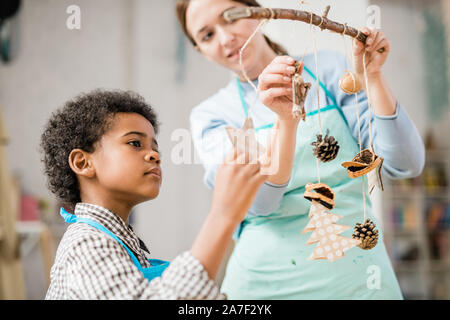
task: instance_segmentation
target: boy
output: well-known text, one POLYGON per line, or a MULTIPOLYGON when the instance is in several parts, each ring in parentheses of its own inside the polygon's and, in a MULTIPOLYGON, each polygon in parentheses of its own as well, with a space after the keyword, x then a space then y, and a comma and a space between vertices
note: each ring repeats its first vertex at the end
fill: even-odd
POLYGON ((211 209, 190 251, 177 256, 170 264, 157 260, 147 260, 144 251, 148 252, 144 244, 135 234, 127 222, 132 208, 139 203, 153 199, 158 195, 162 181, 161 162, 155 137, 158 130, 158 121, 153 109, 138 95, 133 92, 96 90, 90 93, 78 96, 52 115, 41 137, 41 147, 49 188, 62 201, 68 204, 73 214, 61 210, 61 214, 70 224, 59 245, 51 274, 51 283, 45 299, 211 299, 222 298, 214 279, 233 231, 244 217, 254 198, 259 187, 267 178, 260 173, 260 165, 245 163, 249 156, 236 150, 229 155, 218 171, 211 209))

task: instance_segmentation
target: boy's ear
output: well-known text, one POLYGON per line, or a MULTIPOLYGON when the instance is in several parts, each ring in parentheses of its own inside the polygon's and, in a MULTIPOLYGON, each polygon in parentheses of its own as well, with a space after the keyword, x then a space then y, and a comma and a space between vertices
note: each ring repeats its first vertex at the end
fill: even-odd
POLYGON ((95 177, 95 170, 93 166, 92 167, 92 162, 90 158, 91 157, 89 153, 83 150, 79 149, 73 149, 70 154, 68 159, 70 167, 75 174, 89 178, 95 177))

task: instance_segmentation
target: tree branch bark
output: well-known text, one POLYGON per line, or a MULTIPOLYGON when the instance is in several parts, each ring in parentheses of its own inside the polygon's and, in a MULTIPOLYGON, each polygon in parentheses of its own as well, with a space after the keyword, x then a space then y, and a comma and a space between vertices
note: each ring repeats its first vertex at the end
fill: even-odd
MULTIPOLYGON (((339 34, 344 34, 352 37, 360 41, 365 44, 367 37, 364 33, 350 26, 333 21, 327 18, 328 13, 331 6, 327 6, 323 15, 323 17, 310 12, 300 10, 288 9, 271 8, 255 7, 235 8, 230 9, 224 12, 223 16, 226 21, 231 22, 241 19, 247 18, 250 19, 280 19, 300 21, 317 26, 323 30, 326 29, 339 34)), ((384 51, 384 48, 380 48, 379 52, 384 51)))

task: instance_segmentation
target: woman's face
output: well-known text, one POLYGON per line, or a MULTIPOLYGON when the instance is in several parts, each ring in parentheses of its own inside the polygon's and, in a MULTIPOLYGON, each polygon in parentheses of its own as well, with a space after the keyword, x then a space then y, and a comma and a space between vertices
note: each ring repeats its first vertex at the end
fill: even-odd
MULTIPOLYGON (((254 19, 241 19, 231 23, 226 22, 222 15, 225 10, 235 7, 247 7, 244 4, 229 0, 192 0, 186 12, 186 26, 189 33, 194 40, 199 51, 209 60, 217 63, 236 72, 241 70, 239 59, 239 51, 254 31, 260 22, 254 19)), ((253 39, 247 46, 243 54, 242 60, 245 70, 252 70, 258 63, 258 54, 267 44, 261 32, 258 32, 253 39)))

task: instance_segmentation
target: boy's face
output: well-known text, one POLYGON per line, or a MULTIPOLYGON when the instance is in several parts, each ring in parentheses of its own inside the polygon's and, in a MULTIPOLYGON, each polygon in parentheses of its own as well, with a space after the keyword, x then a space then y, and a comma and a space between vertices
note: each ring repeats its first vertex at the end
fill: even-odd
POLYGON ((102 137, 97 145, 95 150, 91 155, 92 163, 95 169, 95 176, 98 186, 104 197, 112 197, 117 201, 123 201, 134 205, 141 202, 155 198, 159 193, 162 180, 162 176, 160 166, 160 159, 154 129, 150 122, 144 117, 135 113, 119 113, 114 116, 109 129, 102 137))

